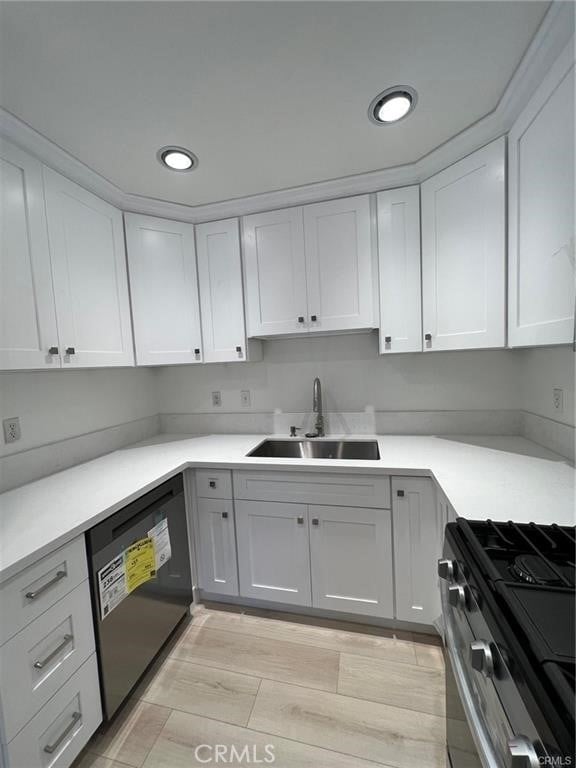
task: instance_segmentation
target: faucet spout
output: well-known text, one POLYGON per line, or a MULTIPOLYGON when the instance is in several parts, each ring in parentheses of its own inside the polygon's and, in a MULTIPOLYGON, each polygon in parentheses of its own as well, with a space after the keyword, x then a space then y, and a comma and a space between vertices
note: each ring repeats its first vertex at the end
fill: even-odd
POLYGON ((319 377, 315 377, 313 385, 313 412, 317 414, 315 422, 315 433, 307 433, 306 437, 325 437, 323 410, 322 395, 321 383, 319 377))

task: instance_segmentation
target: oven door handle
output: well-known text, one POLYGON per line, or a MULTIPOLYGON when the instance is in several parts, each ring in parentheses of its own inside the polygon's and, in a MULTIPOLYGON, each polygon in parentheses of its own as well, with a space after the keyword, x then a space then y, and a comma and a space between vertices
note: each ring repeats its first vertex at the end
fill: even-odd
POLYGON ((445 639, 449 662, 451 666, 458 690, 460 700, 466 716, 483 768, 501 768, 502 762, 498 760, 495 750, 484 721, 477 709, 475 702, 461 658, 456 649, 453 624, 452 608, 448 605, 444 589, 442 595, 443 613, 445 632, 445 639))

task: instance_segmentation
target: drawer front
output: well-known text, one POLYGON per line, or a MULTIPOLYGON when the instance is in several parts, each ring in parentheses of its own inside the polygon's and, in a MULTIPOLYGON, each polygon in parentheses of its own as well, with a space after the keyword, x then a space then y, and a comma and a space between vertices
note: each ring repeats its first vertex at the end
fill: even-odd
POLYGON ((0 691, 18 691, 18 696, 10 696, 3 704, 5 739, 9 742, 18 732, 42 707, 61 686, 86 660, 95 649, 89 586, 88 581, 84 581, 0 648, 0 691))
POLYGON ((13 636, 88 577, 85 537, 81 536, 30 566, 0 586, 0 614, 2 618, 0 625, 0 646, 13 636))
POLYGON ((198 498, 207 498, 232 499, 232 482, 230 470, 196 470, 196 490, 198 498))
POLYGON ((388 476, 343 474, 338 473, 266 472, 234 471, 234 496, 239 499, 273 501, 283 501, 314 504, 327 504, 339 506, 381 508, 390 508, 390 480, 388 476))
POLYGON ((100 724, 102 720, 96 655, 92 654, 77 672, 72 676, 14 739, 6 747, 8 762, 7 768, 68 768, 100 724))

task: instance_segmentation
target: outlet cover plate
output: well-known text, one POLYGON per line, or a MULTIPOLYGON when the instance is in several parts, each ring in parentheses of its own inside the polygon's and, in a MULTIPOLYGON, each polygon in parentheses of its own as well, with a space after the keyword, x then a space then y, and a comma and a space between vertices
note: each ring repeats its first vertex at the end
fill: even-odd
POLYGON ((222 404, 221 393, 220 391, 213 391, 212 394, 212 406, 215 407, 221 407, 222 404))
POLYGON ((553 406, 554 410, 560 413, 563 413, 563 408, 564 392, 562 388, 553 388, 553 406))
POLYGON ((12 443, 21 439, 21 431, 19 417, 11 417, 3 420, 4 443, 12 443))
POLYGON ((242 390, 240 393, 241 406, 246 408, 250 408, 251 404, 251 394, 249 390, 242 390))

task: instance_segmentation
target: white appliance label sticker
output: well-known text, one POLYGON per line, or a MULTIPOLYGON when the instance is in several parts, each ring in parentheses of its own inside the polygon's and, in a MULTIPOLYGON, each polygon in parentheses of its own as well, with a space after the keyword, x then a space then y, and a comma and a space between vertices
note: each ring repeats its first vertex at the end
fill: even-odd
POLYGON ((124 553, 121 554, 112 559, 108 564, 97 573, 100 602, 101 617, 103 621, 124 599, 128 595, 126 585, 124 553))
POLYGON ((168 520, 165 518, 148 531, 148 535, 152 540, 154 544, 156 561, 156 571, 166 564, 171 557, 171 548, 168 524, 168 520))

